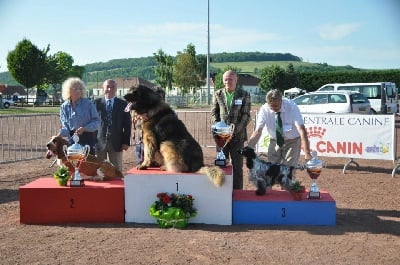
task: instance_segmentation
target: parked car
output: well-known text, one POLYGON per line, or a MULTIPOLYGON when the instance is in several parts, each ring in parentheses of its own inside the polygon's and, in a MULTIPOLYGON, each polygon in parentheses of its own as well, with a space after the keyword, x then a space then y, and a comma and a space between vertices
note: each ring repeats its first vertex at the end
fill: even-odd
POLYGON ((294 101, 297 105, 302 113, 347 113, 368 114, 372 114, 371 105, 368 99, 365 95, 358 92, 352 91, 318 91, 314 92, 310 92, 295 98, 294 101))
POLYGON ((3 107, 6 109, 8 109, 10 106, 15 104, 15 102, 11 99, 3 99, 5 98, 2 99, 3 107))

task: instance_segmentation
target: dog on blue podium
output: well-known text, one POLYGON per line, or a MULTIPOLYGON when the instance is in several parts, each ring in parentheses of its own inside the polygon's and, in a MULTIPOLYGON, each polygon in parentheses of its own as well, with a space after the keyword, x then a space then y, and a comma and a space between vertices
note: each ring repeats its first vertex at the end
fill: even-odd
POLYGON ((295 167, 290 167, 285 165, 269 162, 263 160, 258 156, 253 148, 247 146, 239 150, 239 152, 246 160, 246 167, 250 170, 249 179, 257 188, 256 195, 262 195, 266 194, 267 189, 271 189, 273 185, 278 184, 284 189, 288 190, 293 181, 292 180, 292 172, 295 167))

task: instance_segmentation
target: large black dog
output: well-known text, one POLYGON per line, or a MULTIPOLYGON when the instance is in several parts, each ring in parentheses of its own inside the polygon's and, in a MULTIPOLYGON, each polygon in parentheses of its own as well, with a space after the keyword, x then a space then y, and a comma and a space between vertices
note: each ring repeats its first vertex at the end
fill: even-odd
POLYGON ((173 172, 199 172, 207 175, 216 186, 221 186, 224 181, 225 173, 217 166, 208 167, 204 165, 202 148, 189 132, 183 122, 179 119, 177 115, 165 101, 152 89, 142 85, 131 87, 129 91, 124 97, 128 104, 125 111, 134 110, 142 119, 142 124, 144 151, 144 158, 142 163, 137 166, 137 169, 144 170, 152 165, 156 164, 160 165, 160 169, 173 172))
POLYGON ((269 189, 276 184, 280 184, 282 188, 288 190, 292 182, 292 172, 295 167, 290 167, 280 164, 273 163, 265 161, 259 158, 256 153, 254 149, 247 146, 238 151, 239 153, 246 158, 246 165, 248 169, 250 169, 249 181, 253 182, 253 183, 257 188, 256 195, 265 195, 267 188, 269 189))

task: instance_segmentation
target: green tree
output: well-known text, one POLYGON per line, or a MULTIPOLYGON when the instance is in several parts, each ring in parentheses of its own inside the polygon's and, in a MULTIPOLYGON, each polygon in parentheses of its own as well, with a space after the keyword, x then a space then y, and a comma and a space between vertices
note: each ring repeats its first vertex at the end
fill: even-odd
POLYGON ((61 83, 69 77, 77 77, 82 78, 84 71, 84 67, 75 65, 73 65, 74 61, 73 57, 67 53, 59 51, 53 55, 48 56, 46 60, 47 65, 47 69, 48 69, 46 74, 45 81, 40 87, 47 88, 52 87, 53 93, 52 93, 56 100, 60 95, 61 89, 61 83))
POLYGON ((183 95, 187 94, 191 89, 195 92, 195 88, 200 87, 202 83, 204 83, 201 76, 200 76, 198 63, 196 59, 196 55, 195 46, 191 44, 189 44, 186 49, 182 52, 178 52, 174 66, 174 78, 176 86, 180 88, 183 95))
POLYGON ((159 49, 157 53, 153 53, 155 59, 157 63, 157 65, 155 68, 156 81, 162 88, 166 88, 168 90, 172 90, 173 78, 173 60, 172 56, 165 54, 163 50, 159 49))
POLYGON ((46 55, 49 49, 43 51, 38 49, 33 43, 25 38, 17 44, 14 50, 10 51, 7 56, 7 64, 9 71, 15 80, 26 87, 27 89, 31 88, 35 86, 39 86, 44 82, 47 67, 46 62, 46 55))
POLYGON ((280 90, 283 93, 287 84, 285 83, 286 73, 284 69, 277 65, 271 65, 273 66, 263 68, 261 71, 260 78, 261 80, 259 84, 261 89, 265 92, 268 92, 269 90, 276 89, 280 90))
POLYGON ((286 75, 285 81, 286 79, 286 85, 285 83, 284 89, 288 89, 294 87, 298 87, 298 79, 297 74, 292 63, 287 64, 286 75))

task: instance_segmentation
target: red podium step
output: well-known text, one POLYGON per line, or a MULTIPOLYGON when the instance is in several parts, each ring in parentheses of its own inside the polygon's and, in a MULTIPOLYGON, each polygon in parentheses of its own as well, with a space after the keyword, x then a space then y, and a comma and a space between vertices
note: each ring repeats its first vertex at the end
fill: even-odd
POLYGON ((85 187, 60 187, 54 178, 49 177, 47 178, 40 178, 19 188, 20 212, 20 222, 28 224, 45 224, 68 223, 124 223, 124 182, 120 180, 105 181, 103 182, 85 181, 85 187))

